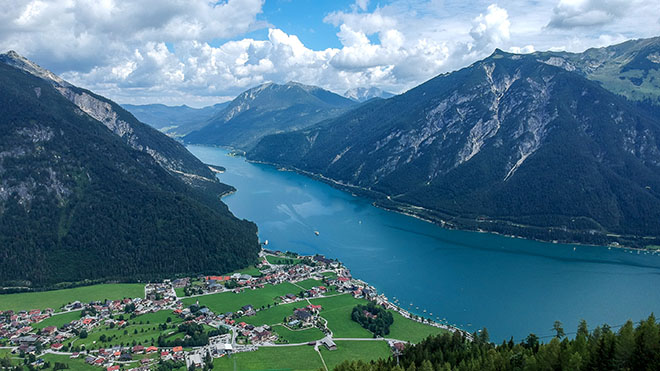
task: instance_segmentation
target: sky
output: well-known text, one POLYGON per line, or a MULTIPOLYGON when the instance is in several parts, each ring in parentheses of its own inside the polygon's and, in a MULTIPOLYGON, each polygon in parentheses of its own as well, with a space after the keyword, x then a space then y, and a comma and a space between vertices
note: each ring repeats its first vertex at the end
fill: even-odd
POLYGON ((395 93, 401 93, 439 74, 459 69, 491 54, 495 48, 518 53, 546 50, 582 51, 588 48, 606 46, 630 39, 660 36, 660 0, 516 0, 512 1, 410 0, 120 0, 1 0, 0 5, 0 52, 14 50, 73 83, 122 103, 144 104, 153 103, 199 107, 230 100, 244 90, 266 82, 284 83, 292 81, 319 86, 340 94, 354 87, 377 87, 395 93))

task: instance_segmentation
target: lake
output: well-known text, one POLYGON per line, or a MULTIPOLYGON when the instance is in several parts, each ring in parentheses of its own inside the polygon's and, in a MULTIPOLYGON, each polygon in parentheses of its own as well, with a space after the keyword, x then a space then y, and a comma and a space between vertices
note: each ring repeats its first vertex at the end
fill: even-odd
POLYGON ((420 315, 438 317, 471 332, 486 326, 494 342, 512 337, 519 342, 532 331, 547 341, 552 334, 554 320, 562 321, 567 334, 574 333, 579 319, 585 319, 591 328, 604 323, 614 327, 629 319, 639 321, 660 310, 660 256, 649 253, 603 247, 553 244, 484 233, 450 230, 411 217, 373 207, 369 200, 353 196, 323 183, 293 172, 278 171, 275 167, 247 162, 243 157, 231 157, 225 149, 189 145, 189 150, 204 162, 225 167, 228 171, 218 175, 220 180, 235 187, 237 192, 223 199, 237 217, 252 220, 258 225, 260 239, 269 241, 268 249, 293 251, 303 254, 321 254, 338 259, 348 266, 354 277, 367 281, 392 300, 395 296, 404 308, 420 315))

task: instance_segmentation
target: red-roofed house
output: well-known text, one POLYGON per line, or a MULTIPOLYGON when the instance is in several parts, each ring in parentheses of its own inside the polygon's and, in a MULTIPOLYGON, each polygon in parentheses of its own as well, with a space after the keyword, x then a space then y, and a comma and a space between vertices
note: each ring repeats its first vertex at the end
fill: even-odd
POLYGON ((150 347, 146 348, 146 353, 150 353, 158 351, 158 348, 154 346, 148 346, 150 347))
POLYGON ((107 371, 116 371, 120 369, 120 366, 118 365, 112 365, 114 366, 107 367, 107 371))
POLYGON ((51 349, 58 351, 62 349, 63 348, 63 344, 59 343, 56 343, 51 345, 51 349))
POLYGON ((181 352, 183 351, 183 347, 181 346, 176 346, 172 348, 172 351, 175 353, 181 352))

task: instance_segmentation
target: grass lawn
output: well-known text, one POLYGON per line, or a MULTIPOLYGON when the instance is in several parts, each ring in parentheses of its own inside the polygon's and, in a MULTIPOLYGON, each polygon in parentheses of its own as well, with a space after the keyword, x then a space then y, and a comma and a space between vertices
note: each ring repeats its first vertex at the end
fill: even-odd
POLYGON ((254 277, 258 277, 262 275, 262 274, 259 270, 259 269, 251 265, 243 269, 237 270, 233 272, 226 274, 227 275, 231 275, 235 273, 246 274, 250 275, 254 277))
POLYGON ((255 289, 257 290, 247 289, 240 293, 227 292, 190 298, 184 299, 183 304, 187 306, 194 304, 198 299, 201 306, 205 305, 215 313, 219 314, 229 312, 234 312, 238 310, 243 306, 249 304, 256 308, 270 304, 274 304, 280 296, 290 293, 297 294, 301 289, 287 282, 277 285, 267 285, 262 289, 255 289))
POLYGON ((317 328, 313 328, 302 330, 297 331, 293 331, 281 325, 273 326, 273 331, 277 332, 280 338, 287 340, 291 344, 303 343, 308 342, 319 340, 325 337, 325 335, 322 331, 317 328))
POLYGON ((331 370, 341 363, 346 360, 358 360, 369 361, 384 358, 388 358, 391 354, 387 342, 383 341, 336 341, 337 349, 333 351, 329 351, 324 347, 320 347, 321 353, 329 370, 331 370))
POLYGON ((87 371, 94 370, 96 371, 103 370, 102 368, 96 367, 89 365, 84 362, 84 355, 76 359, 70 359, 69 356, 63 355, 50 354, 46 354, 41 357, 45 361, 50 362, 52 368, 56 362, 67 364, 70 367, 66 370, 73 371, 87 371))
POLYGON ((323 272, 322 275, 330 279, 333 279, 338 277, 338 275, 334 272, 323 272))
POLYGON ((409 341, 415 343, 417 343, 429 336, 446 332, 445 330, 416 322, 408 319, 393 311, 394 322, 390 327, 390 334, 386 337, 395 339, 409 341))
POLYGON ((50 291, 22 293, 8 294, 0 295, 0 311, 8 310, 10 309, 15 311, 35 309, 42 309, 51 308, 57 311, 64 305, 74 301, 88 302, 107 299, 114 300, 126 297, 134 298, 139 297, 144 297, 144 284, 101 284, 74 288, 50 291))
POLYGON ((177 330, 170 327, 174 324, 182 323, 181 319, 175 316, 169 310, 165 310, 154 313, 150 313, 135 317, 134 319, 127 319, 129 325, 123 328, 110 328, 104 325, 92 330, 86 339, 69 340, 75 345, 79 346, 84 344, 87 349, 96 349, 110 347, 111 345, 130 344, 135 340, 138 344, 147 345, 151 345, 151 339, 154 339, 154 346, 160 334, 169 340, 185 335, 181 333, 173 334, 177 330), (168 324, 168 328, 164 330, 159 329, 159 324, 166 323, 167 316, 172 318, 172 322, 168 324), (99 341, 103 334, 107 338, 114 337, 112 340, 104 342, 99 341))
POLYGON ((74 312, 69 312, 52 316, 38 323, 32 325, 33 328, 37 329, 41 329, 50 326, 55 326, 58 328, 65 324, 67 324, 75 320, 80 319, 81 311, 72 311, 74 312))
POLYGON ((180 298, 185 296, 184 288, 175 288, 175 292, 177 296, 178 297, 180 298))
POLYGON ((286 257, 280 257, 268 255, 267 254, 266 259, 270 264, 285 265, 294 265, 299 263, 303 260, 302 259, 286 257))
POLYGON ((356 299, 348 294, 341 295, 327 298, 311 299, 310 301, 316 305, 322 305, 322 310, 320 315, 328 321, 328 326, 332 331, 334 337, 341 338, 369 338, 374 337, 372 333, 362 327, 356 322, 351 319, 352 308, 359 304, 365 304, 368 302, 363 299, 356 299))
POLYGON ((259 311, 255 316, 243 317, 239 320, 257 326, 266 324, 271 325, 281 323, 284 318, 293 314, 294 309, 308 306, 306 301, 286 304, 282 304, 275 306, 271 306, 271 308, 259 311))
POLYGON ((296 282, 296 284, 306 289, 310 289, 313 287, 323 286, 324 285, 322 281, 317 280, 313 279, 307 279, 307 280, 296 282))
POLYGON ((263 347, 254 352, 245 352, 232 355, 231 358, 225 357, 214 359, 214 371, 232 370, 281 370, 316 371, 323 368, 319 355, 314 350, 312 346, 306 346, 270 348, 263 347))

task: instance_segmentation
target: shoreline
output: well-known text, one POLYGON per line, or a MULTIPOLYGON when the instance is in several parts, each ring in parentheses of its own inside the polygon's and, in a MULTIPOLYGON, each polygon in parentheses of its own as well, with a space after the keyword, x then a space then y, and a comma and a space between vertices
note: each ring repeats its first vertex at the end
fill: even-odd
MULTIPOLYGON (((611 249, 633 250, 642 252, 653 253, 660 250, 647 247, 653 245, 653 242, 643 247, 623 244, 619 238, 627 237, 638 240, 645 240, 653 237, 645 236, 632 236, 616 235, 609 233, 598 235, 607 240, 607 243, 600 244, 596 242, 580 242, 573 239, 548 239, 532 237, 527 235, 506 233, 496 229, 472 227, 463 223, 457 223, 441 218, 432 218, 422 214, 423 212, 432 213, 442 213, 442 211, 430 210, 423 207, 392 200, 381 192, 354 185, 347 184, 319 174, 289 166, 271 162, 248 159, 246 156, 242 156, 246 162, 270 166, 279 171, 290 171, 326 183, 334 188, 371 201, 371 205, 386 211, 394 212, 436 225, 447 230, 456 230, 469 232, 488 233, 504 237, 522 239, 544 243, 595 247, 611 249), (389 206, 379 201, 383 199, 398 203, 398 206, 389 206), (420 209, 422 212, 416 213, 409 209, 420 209)), ((585 236, 588 232, 569 231, 556 227, 542 227, 528 226, 504 220, 492 219, 486 219, 477 223, 490 223, 491 226, 504 224, 522 230, 542 229, 564 231, 575 236, 580 235, 585 236)), ((234 150, 228 147, 218 147, 223 149, 234 150)))

